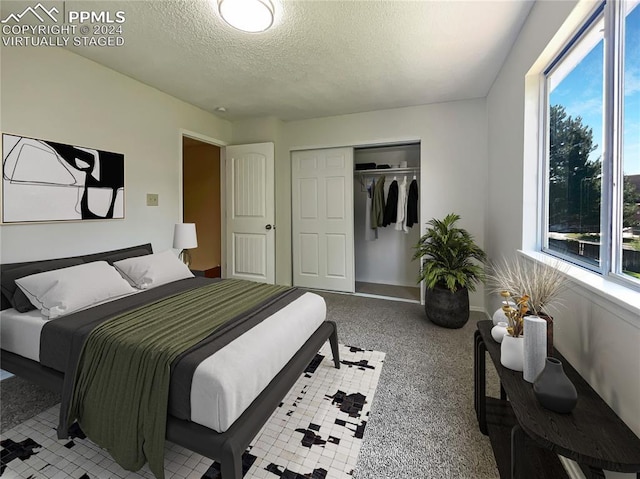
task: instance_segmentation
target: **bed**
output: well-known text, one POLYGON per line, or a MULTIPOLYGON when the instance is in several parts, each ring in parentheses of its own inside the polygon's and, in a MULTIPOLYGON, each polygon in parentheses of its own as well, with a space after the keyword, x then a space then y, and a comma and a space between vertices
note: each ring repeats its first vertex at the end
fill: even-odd
MULTIPOLYGON (((339 368, 336 325, 326 319, 323 299, 312 293, 290 289, 279 296, 252 309, 241 332, 213 335, 190 350, 171 364, 171 383, 168 413, 166 417, 166 439, 219 462, 223 479, 240 479, 242 475, 242 454, 326 340, 330 340, 335 367, 339 368), (256 365, 256 381, 245 380, 254 368, 250 367, 239 376, 237 368, 246 364, 256 365), (235 364, 236 371, 218 376, 217 364, 235 364), (253 384, 252 389, 240 391, 233 382, 234 376, 253 384), (274 336, 265 339, 265 324, 276 325, 274 336), (265 354, 278 360, 265 361, 265 354), (270 369, 272 373, 265 375, 264 368, 270 369)), ((230 284, 220 280, 197 277, 187 278, 113 300, 65 316, 65 321, 43 319, 38 310, 18 313, 7 298, 12 294, 5 286, 11 286, 13 278, 26 272, 39 271, 86 263, 105 262, 112 264, 127 258, 152 254, 151 244, 56 260, 0 265, 3 286, 0 324, 2 341, 1 360, 3 369, 55 391, 63 391, 63 404, 65 399, 65 378, 69 382, 73 350, 78 348, 78 337, 85 341, 86 337, 72 330, 70 334, 64 331, 80 323, 84 332, 92 331, 94 318, 108 319, 118 312, 136 308, 173 294, 176 290, 193 291, 230 284), (87 317, 91 326, 86 326, 87 317)))

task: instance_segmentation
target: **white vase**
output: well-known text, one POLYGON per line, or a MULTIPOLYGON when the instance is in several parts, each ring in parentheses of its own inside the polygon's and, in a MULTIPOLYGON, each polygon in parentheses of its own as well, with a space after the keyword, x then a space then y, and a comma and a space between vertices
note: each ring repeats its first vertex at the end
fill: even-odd
POLYGON ((545 360, 547 356, 547 321, 537 316, 526 316, 524 319, 524 327, 523 331, 524 339, 524 359, 523 378, 532 384, 545 367, 545 360))
POLYGON ((514 337, 507 334, 503 338, 501 345, 501 356, 500 360, 502 365, 507 368, 517 371, 523 371, 524 361, 524 336, 514 337))
POLYGON ((515 309, 516 308, 516 304, 512 301, 502 301, 502 305, 499 309, 495 311, 492 317, 493 322, 494 326, 498 324, 500 322, 507 322, 508 324, 508 319, 502 309, 502 306, 504 306, 508 305, 515 309))
POLYGON ((505 334, 507 334, 507 328, 508 324, 505 322, 500 322, 492 328, 491 333, 491 334, 493 338, 496 342, 501 343, 505 334))

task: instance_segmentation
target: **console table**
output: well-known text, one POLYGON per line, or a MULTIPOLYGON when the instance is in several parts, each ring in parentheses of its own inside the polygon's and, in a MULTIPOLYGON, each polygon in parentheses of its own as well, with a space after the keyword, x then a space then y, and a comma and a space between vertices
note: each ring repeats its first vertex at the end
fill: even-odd
POLYGON ((588 479, 605 478, 603 470, 633 473, 640 479, 640 440, 565 359, 556 351, 554 356, 562 361, 565 372, 575 386, 578 394, 578 406, 569 414, 558 414, 543 408, 534 395, 532 385, 524 380, 521 373, 503 367, 500 362, 500 345, 491 336, 492 321, 478 321, 474 337, 474 404, 481 433, 489 434, 501 479, 548 478, 559 479, 568 477, 556 454, 560 454, 577 462, 588 479), (500 399, 486 397, 486 352, 488 352, 500 379, 500 399))

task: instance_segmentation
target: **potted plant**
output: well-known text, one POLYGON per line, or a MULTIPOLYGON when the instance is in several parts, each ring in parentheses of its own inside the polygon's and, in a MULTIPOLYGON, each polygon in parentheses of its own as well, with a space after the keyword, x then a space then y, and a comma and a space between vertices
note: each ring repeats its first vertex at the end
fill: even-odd
POLYGON ((504 258, 500 263, 492 265, 491 272, 487 278, 489 283, 492 287, 492 291, 502 294, 506 291, 514 298, 527 297, 528 314, 541 317, 547 321, 547 355, 553 355, 553 319, 549 312, 549 307, 558 301, 561 294, 566 287, 565 266, 558 261, 551 265, 536 261, 528 261, 518 256, 512 262, 504 258))
POLYGON ((474 291, 477 283, 483 280, 484 272, 482 264, 486 259, 486 253, 476 244, 472 235, 465 230, 456 226, 459 215, 451 213, 441 220, 435 218, 429 221, 427 231, 420 239, 416 246, 416 252, 413 259, 422 259, 422 265, 418 281, 425 281, 425 311, 428 318, 435 324, 449 328, 461 328, 469 319, 469 291, 474 291))

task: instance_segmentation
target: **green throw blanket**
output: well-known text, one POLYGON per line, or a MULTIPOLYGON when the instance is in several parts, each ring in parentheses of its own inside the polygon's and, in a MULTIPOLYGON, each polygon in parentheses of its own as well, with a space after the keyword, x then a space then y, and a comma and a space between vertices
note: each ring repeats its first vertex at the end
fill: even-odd
POLYGON ((68 425, 77 419, 83 431, 92 441, 105 448, 122 467, 128 470, 139 470, 147 460, 151 470, 158 479, 164 478, 164 450, 171 364, 179 355, 205 338, 220 326, 265 301, 292 288, 235 280, 226 280, 184 292, 110 319, 93 330, 84 345, 77 370, 69 413, 68 425))

